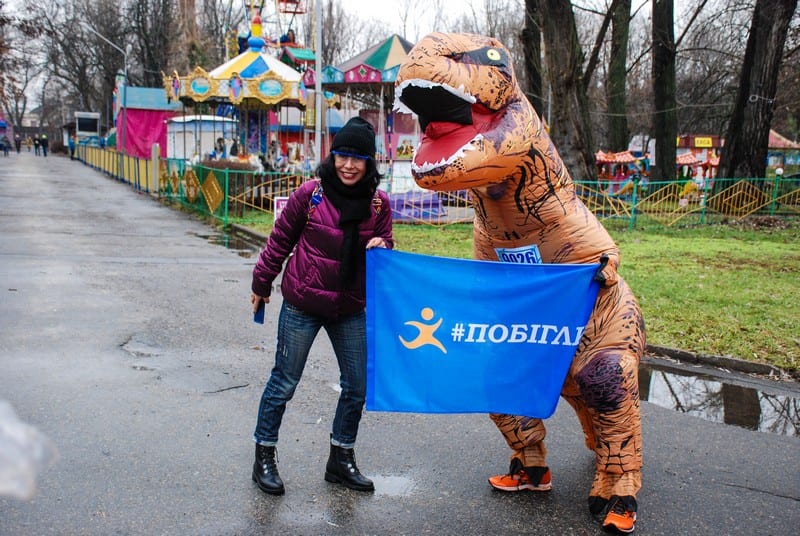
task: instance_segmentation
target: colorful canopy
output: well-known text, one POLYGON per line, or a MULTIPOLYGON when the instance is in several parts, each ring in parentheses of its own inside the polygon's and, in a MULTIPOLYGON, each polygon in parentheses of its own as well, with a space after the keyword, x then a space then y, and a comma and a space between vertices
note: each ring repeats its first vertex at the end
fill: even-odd
POLYGON ((676 166, 683 166, 685 165, 692 166, 700 164, 700 162, 692 152, 688 152, 677 156, 676 161, 676 166))
MULTIPOLYGON (((375 95, 380 93, 382 88, 390 109, 393 98, 394 84, 400 65, 414 44, 395 34, 385 40, 371 47, 338 66, 325 66, 322 70, 322 78, 321 83, 324 90, 339 93, 358 93, 375 95)), ((316 74, 313 69, 307 69, 302 77, 306 87, 314 87, 316 74)))
POLYGON ((305 89, 300 73, 283 63, 263 48, 263 39, 252 41, 249 49, 209 72, 198 66, 191 74, 182 77, 175 71, 171 77, 163 76, 164 87, 170 100, 178 100, 192 102, 230 103, 244 109, 266 108, 277 105, 288 105, 304 108, 306 103, 305 89))
POLYGON ((595 155, 596 163, 601 164, 628 164, 633 163, 637 160, 630 151, 623 151, 615 153, 611 152, 605 153, 602 151, 598 151, 595 155))
POLYGON ((371 47, 340 65, 339 70, 346 71, 361 64, 369 66, 381 71, 394 67, 402 63, 413 46, 413 44, 396 34, 394 34, 382 42, 371 47))

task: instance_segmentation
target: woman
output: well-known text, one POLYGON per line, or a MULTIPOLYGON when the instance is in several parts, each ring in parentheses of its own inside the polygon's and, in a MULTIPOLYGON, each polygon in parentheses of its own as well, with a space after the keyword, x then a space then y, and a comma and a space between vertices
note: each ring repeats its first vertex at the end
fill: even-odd
POLYGON ((388 196, 377 188, 381 177, 375 164, 375 134, 371 124, 360 118, 353 118, 335 135, 330 154, 316 170, 317 178, 303 184, 293 193, 275 225, 253 271, 251 300, 254 312, 269 300, 273 281, 289 257, 281 282, 283 302, 279 316, 275 364, 261 398, 254 438, 256 445, 252 478, 261 490, 270 494, 283 494, 285 490, 277 469, 275 454, 282 417, 300 379, 312 344, 320 329, 324 327, 331 341, 339 365, 341 392, 333 421, 325 480, 361 491, 374 491, 374 483, 359 472, 354 456, 354 446, 365 400, 366 384, 365 250, 374 247, 393 248, 391 211, 388 196))

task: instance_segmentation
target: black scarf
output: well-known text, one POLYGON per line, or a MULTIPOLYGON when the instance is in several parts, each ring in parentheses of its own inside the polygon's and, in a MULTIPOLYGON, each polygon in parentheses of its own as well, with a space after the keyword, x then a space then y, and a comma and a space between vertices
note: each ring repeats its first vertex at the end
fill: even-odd
POLYGON ((334 175, 333 177, 321 177, 324 195, 328 197, 340 213, 339 227, 343 230, 343 246, 341 255, 341 270, 339 280, 340 287, 344 288, 352 283, 358 264, 365 253, 358 246, 358 224, 370 217, 372 200, 377 186, 374 180, 366 177, 361 180, 353 186, 348 186, 342 183, 338 176, 334 175))

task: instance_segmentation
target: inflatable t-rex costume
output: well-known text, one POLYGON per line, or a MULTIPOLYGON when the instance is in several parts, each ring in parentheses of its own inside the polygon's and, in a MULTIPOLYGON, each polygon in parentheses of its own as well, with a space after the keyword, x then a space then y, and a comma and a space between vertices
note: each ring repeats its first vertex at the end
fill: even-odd
MULTIPOLYGON (((396 109, 417 113, 423 134, 412 163, 413 178, 423 188, 445 191, 470 189, 474 208, 474 255, 476 259, 497 260, 496 248, 537 247, 544 263, 593 263, 609 261, 597 273, 603 284, 561 393, 576 411, 584 432, 587 447, 595 452, 596 472, 588 499, 593 514, 607 512, 604 525, 632 532, 636 508, 635 496, 641 485, 642 445, 637 369, 646 344, 643 318, 634 295, 617 272, 620 252, 609 234, 576 195, 573 182, 539 118, 518 85, 507 49, 496 39, 476 35, 432 33, 417 43, 401 66, 396 81, 396 109)), ((545 427, 541 419, 493 413, 492 418, 512 450, 510 475, 489 479, 494 488, 510 491, 550 489, 550 473, 546 466, 545 427)), ((522 384, 519 396, 526 395, 522 384)))

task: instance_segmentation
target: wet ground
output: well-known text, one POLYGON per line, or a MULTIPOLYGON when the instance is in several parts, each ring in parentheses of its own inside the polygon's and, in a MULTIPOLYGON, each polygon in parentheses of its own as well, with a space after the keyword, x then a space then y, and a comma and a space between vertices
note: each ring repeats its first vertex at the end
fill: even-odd
POLYGON ((699 417, 708 421, 741 427, 749 430, 798 437, 800 433, 800 402, 796 389, 787 388, 779 382, 754 381, 750 376, 722 371, 717 369, 679 365, 650 358, 640 368, 639 377, 641 400, 688 415, 699 417))
MULTIPOLYGON (((259 398, 271 365, 279 300, 268 304, 265 325, 254 325, 248 300, 253 258, 233 243, 217 243, 212 229, 191 217, 67 158, 20 155, 3 160, 0 172, 0 398, 8 401, 20 419, 48 437, 56 454, 36 477, 37 491, 28 501, 0 497, 0 535, 198 534, 203 535, 295 534, 300 535, 402 534, 468 535, 501 534, 581 535, 602 534, 598 522, 589 515, 585 500, 595 471, 593 454, 586 449, 575 414, 562 402, 547 423, 548 461, 554 476, 553 492, 509 494, 492 491, 485 479, 508 468, 509 448, 486 415, 427 415, 366 412, 359 433, 357 457, 360 468, 377 483, 375 494, 354 492, 323 481, 331 420, 338 395, 336 364, 326 337, 318 338, 281 430, 277 460, 288 491, 283 497, 265 496, 249 480, 253 457, 252 431, 259 398)), ((768 407, 759 401, 757 420, 751 403, 729 410, 730 398, 799 397, 796 384, 730 373, 704 387, 706 369, 648 360, 647 400, 642 405, 645 466, 636 535, 795 534, 800 522, 800 441, 795 434, 760 431, 763 422, 775 422, 768 407), (726 392, 725 384, 756 391, 759 395, 726 392)))

